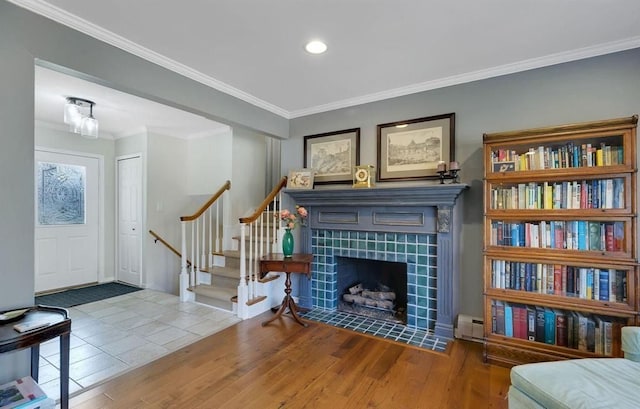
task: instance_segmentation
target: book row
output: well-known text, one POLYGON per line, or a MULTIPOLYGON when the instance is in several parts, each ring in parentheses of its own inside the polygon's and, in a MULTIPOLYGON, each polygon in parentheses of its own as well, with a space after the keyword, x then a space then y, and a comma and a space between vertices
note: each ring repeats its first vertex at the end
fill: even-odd
POLYGON ((559 249, 590 251, 599 251, 620 252, 624 251, 625 239, 624 222, 620 221, 607 222, 579 220, 570 221, 543 221, 521 222, 491 221, 491 231, 490 244, 500 246, 559 249))
POLYGON ((525 153, 507 149, 498 149, 491 152, 491 159, 494 171, 519 171, 600 166, 610 166, 624 163, 624 150, 622 146, 614 146, 602 143, 597 146, 590 143, 577 144, 572 141, 564 145, 530 147, 525 153), (511 166, 495 166, 500 164, 508 164, 511 166))
POLYGON ((492 299, 491 307, 492 321, 492 332, 499 335, 575 349, 580 351, 591 352, 607 356, 621 356, 621 350, 620 331, 623 323, 613 318, 609 317, 537 306, 510 303, 492 299))
POLYGON ((625 208, 624 191, 624 178, 610 179, 571 181, 552 183, 547 182, 539 183, 533 182, 507 186, 496 187, 491 189, 491 209, 498 209, 616 209, 625 208))
POLYGON ((491 263, 491 288, 517 290, 545 294, 580 298, 584 299, 613 302, 627 302, 627 272, 622 270, 572 266, 557 264, 548 264, 512 261, 498 260, 493 259, 491 263))

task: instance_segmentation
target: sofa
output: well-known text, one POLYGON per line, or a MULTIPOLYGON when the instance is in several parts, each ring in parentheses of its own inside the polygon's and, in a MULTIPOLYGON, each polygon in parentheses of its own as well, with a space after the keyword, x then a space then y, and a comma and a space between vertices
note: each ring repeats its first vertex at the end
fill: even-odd
POLYGON ((511 383, 508 394, 508 409, 596 409, 613 409, 640 408, 640 327, 622 327, 622 348, 625 358, 589 358, 519 365, 512 368, 510 373, 511 383))

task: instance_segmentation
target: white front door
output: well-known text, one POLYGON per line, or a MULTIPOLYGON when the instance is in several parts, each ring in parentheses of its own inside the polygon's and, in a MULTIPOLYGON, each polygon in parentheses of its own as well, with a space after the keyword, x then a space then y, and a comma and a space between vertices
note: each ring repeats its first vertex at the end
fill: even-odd
POLYGON ((141 266, 142 244, 142 161, 140 156, 117 159, 117 168, 118 210, 117 276, 117 280, 138 286, 142 284, 141 266))
POLYGON ((81 155, 35 150, 35 170, 36 176, 35 203, 35 291, 39 292, 97 282, 99 265, 98 259, 99 249, 99 209, 101 205, 99 197, 100 169, 100 160, 95 157, 86 157, 81 155))

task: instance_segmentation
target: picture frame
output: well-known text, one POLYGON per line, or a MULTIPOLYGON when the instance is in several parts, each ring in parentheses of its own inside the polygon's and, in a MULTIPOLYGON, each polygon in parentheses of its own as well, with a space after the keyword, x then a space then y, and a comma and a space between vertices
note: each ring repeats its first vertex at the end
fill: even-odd
POLYGON ((308 190, 313 189, 314 183, 314 171, 311 169, 299 169, 295 170, 291 170, 288 175, 286 189, 297 189, 308 190))
POLYGON ((407 120, 377 125, 377 166, 376 181, 394 181, 438 179, 437 166, 440 161, 447 163, 454 161, 455 133, 455 113, 449 113, 440 115, 407 120))
POLYGON ((360 128, 349 129, 325 133, 306 136, 304 138, 304 167, 311 169, 315 172, 314 178, 316 184, 351 183, 353 170, 354 166, 359 165, 360 155, 360 128))

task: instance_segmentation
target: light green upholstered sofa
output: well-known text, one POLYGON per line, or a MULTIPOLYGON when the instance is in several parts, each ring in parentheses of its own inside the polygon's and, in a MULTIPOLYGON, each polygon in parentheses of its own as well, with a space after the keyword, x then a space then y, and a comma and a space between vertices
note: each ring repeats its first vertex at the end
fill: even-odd
POLYGON ((626 358, 588 358, 520 365, 511 368, 511 384, 508 396, 509 409, 596 409, 613 409, 640 408, 640 327, 622 327, 622 348, 626 358))

